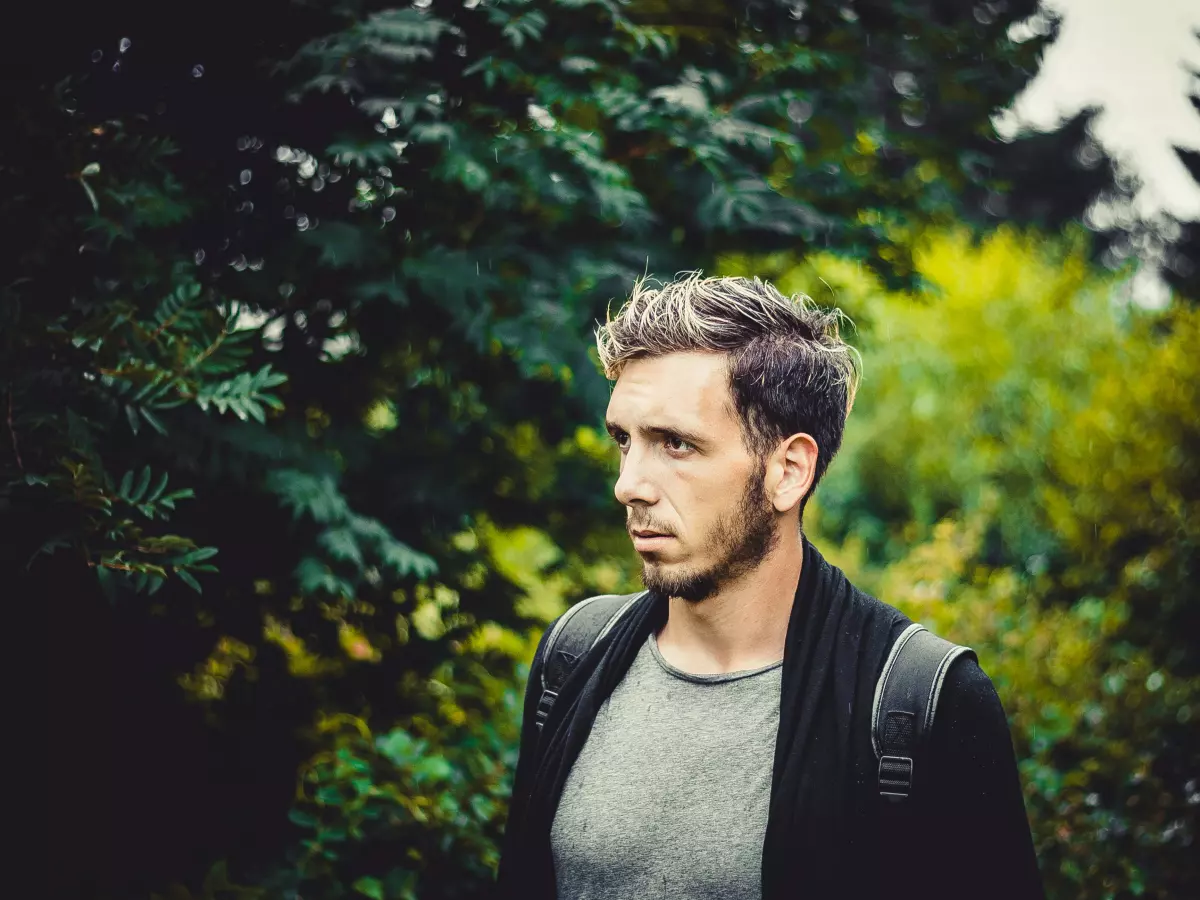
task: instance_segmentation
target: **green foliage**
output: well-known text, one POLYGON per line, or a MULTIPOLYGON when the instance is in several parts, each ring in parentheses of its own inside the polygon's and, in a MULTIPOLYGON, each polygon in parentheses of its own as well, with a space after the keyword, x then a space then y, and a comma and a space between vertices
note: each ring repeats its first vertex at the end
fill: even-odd
MULTIPOLYGON (((521 694, 512 660, 491 652, 490 658, 473 653, 444 662, 426 680, 407 679, 401 688, 411 695, 418 711, 382 734, 373 734, 362 719, 337 714, 319 721, 317 729, 325 746, 301 771, 300 798, 290 816, 305 834, 294 868, 278 877, 272 888, 292 888, 306 895, 342 896, 353 872, 352 891, 381 900, 459 896, 464 879, 486 884, 494 871, 515 758, 521 711, 521 694)), ((532 645, 521 648, 531 655, 532 645)))
POLYGON ((221 307, 179 266, 170 273, 175 289, 144 314, 136 300, 118 295, 98 299, 76 299, 64 313, 42 317, 41 310, 22 311, 20 296, 9 313, 43 332, 44 344, 32 346, 14 340, 15 364, 48 353, 45 364, 14 369, 8 395, 27 401, 10 420, 10 435, 37 436, 7 475, 6 491, 26 493, 27 501, 67 509, 55 519, 62 530, 44 539, 29 561, 64 548, 76 551, 86 564, 96 569, 100 584, 111 597, 123 585, 154 593, 171 573, 198 592, 196 573, 217 571, 212 564, 200 564, 218 553, 216 547, 198 547, 191 538, 148 531, 148 523, 169 521, 177 502, 195 496, 192 487, 166 492, 171 473, 162 469, 151 486, 152 464, 126 471, 118 483, 100 450, 125 428, 136 438, 143 423, 169 442, 168 412, 191 403, 204 412, 231 413, 264 421, 263 402, 279 409, 283 403, 267 390, 287 380, 265 364, 257 373, 223 377, 243 365, 250 351, 250 333, 235 331, 238 306, 221 307))
MULTIPOLYGON (((965 520, 948 519, 936 528, 933 537, 884 572, 878 589, 915 619, 974 648, 1001 695, 1010 718, 1040 864, 1050 896, 1188 896, 1197 888, 1193 846, 1197 830, 1195 771, 1200 759, 1196 721, 1200 714, 1200 678, 1173 673, 1128 639, 1129 607, 1118 597, 1083 596, 1071 606, 1048 603, 1040 586, 1019 570, 991 567, 982 560, 989 508, 965 520)), ((988 507, 1004 502, 994 496, 988 507)))
MULTIPOLYGON (((78 10, 74 29, 47 22, 30 77, 4 95, 7 133, 0 143, 0 221, 16 223, 0 260, 0 505, 18 537, 4 548, 60 622, 94 621, 93 587, 119 597, 96 642, 81 637, 51 660, 84 709, 94 670, 118 659, 130 685, 179 685, 181 693, 113 691, 113 722, 209 722, 202 740, 164 726, 157 758, 177 760, 164 784, 123 769, 124 842, 145 849, 110 892, 204 878, 195 861, 227 858, 238 879, 314 897, 478 894, 490 877, 511 754, 517 666, 531 653, 527 632, 582 595, 628 587, 634 570, 598 421, 608 393, 588 350, 594 320, 642 274, 712 267, 722 253, 827 250, 915 290, 912 236, 931 222, 985 221, 1013 177, 989 123, 1035 69, 1040 41, 1014 45, 1006 30, 1034 4, 1013 3, 987 21, 934 2, 748 5, 563 0, 444 2, 399 10, 363 0, 326 4, 272 0, 252 6, 218 3, 185 30, 158 9, 127 3, 78 10), (289 833, 283 796, 256 782, 282 777, 309 758, 289 833), (254 776, 230 778, 209 756, 254 776), (155 806, 175 789, 192 802, 155 806)), ((902 550, 886 540, 907 515, 889 506, 828 511, 841 534, 862 533, 889 560, 902 550)), ((935 508, 925 527, 951 509, 954 492, 907 479, 935 508)), ((949 482, 969 494, 970 475, 949 482)))
POLYGON ((1192 860, 1197 832, 1196 774, 1200 769, 1200 669, 1194 647, 1196 538, 1193 514, 1200 496, 1200 466, 1181 449, 1197 442, 1196 310, 1184 306, 1153 314, 1130 305, 1124 282, 1089 270, 1080 245, 1002 231, 975 245, 956 233, 926 237, 914 255, 927 290, 918 295, 890 294, 861 270, 838 259, 816 258, 784 274, 784 283, 826 284, 857 319, 866 368, 841 455, 819 493, 811 527, 834 543, 830 554, 855 580, 949 638, 973 647, 995 682, 1010 718, 1042 870, 1051 896, 1188 896, 1200 886, 1192 860))

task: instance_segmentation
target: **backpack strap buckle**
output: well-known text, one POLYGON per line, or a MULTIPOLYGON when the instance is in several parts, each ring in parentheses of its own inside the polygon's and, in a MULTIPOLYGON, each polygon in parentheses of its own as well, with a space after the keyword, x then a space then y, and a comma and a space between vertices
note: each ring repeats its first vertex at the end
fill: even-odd
POLYGON ((880 795, 894 802, 907 799, 912 789, 913 761, 911 757, 907 757, 884 755, 880 760, 878 775, 878 783, 880 790, 880 795))
POLYGON ((536 726, 540 734, 544 724, 548 717, 555 700, 558 696, 558 692, 548 689, 544 689, 539 700, 536 711, 536 726))

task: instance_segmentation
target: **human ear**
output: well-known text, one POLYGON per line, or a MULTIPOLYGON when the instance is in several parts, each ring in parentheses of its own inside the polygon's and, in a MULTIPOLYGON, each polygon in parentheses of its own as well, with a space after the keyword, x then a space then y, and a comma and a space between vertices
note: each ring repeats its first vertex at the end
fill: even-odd
POLYGON ((775 483, 772 493, 773 504, 777 511, 785 512, 800 504, 814 482, 818 450, 817 442, 809 434, 797 433, 781 444, 775 455, 771 468, 775 483))

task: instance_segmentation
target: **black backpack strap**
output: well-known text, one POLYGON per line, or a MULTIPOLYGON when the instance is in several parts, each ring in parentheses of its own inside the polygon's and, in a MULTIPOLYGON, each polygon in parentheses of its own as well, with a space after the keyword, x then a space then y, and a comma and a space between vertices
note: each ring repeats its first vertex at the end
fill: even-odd
POLYGON ((931 733, 940 692, 950 665, 963 654, 977 659, 973 650, 952 643, 934 635, 919 624, 914 623, 904 630, 894 643, 876 686, 872 715, 872 744, 879 763, 878 784, 880 795, 896 803, 909 797, 913 789, 914 770, 921 771, 915 764, 921 759, 931 733))
POLYGON ((647 592, 624 595, 598 595, 579 602, 567 610, 557 621, 547 640, 544 651, 541 679, 542 691, 536 714, 536 724, 539 734, 563 685, 579 660, 604 636, 630 607, 647 592))

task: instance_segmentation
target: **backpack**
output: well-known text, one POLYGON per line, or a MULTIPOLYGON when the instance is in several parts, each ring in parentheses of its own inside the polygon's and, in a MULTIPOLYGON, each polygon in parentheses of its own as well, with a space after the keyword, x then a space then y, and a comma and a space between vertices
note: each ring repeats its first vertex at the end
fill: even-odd
MULTIPOLYGON (((894 803, 906 800, 912 794, 914 762, 920 760, 930 736, 940 694, 949 666, 962 654, 976 659, 974 651, 937 637, 918 623, 910 624, 894 642, 875 688, 871 730, 872 747, 879 762, 877 781, 879 795, 894 803)), ((596 595, 573 606, 558 619, 545 642, 541 680, 541 693, 536 712, 536 726, 539 737, 559 692, 579 660, 600 641, 645 592, 622 595, 596 595)))

